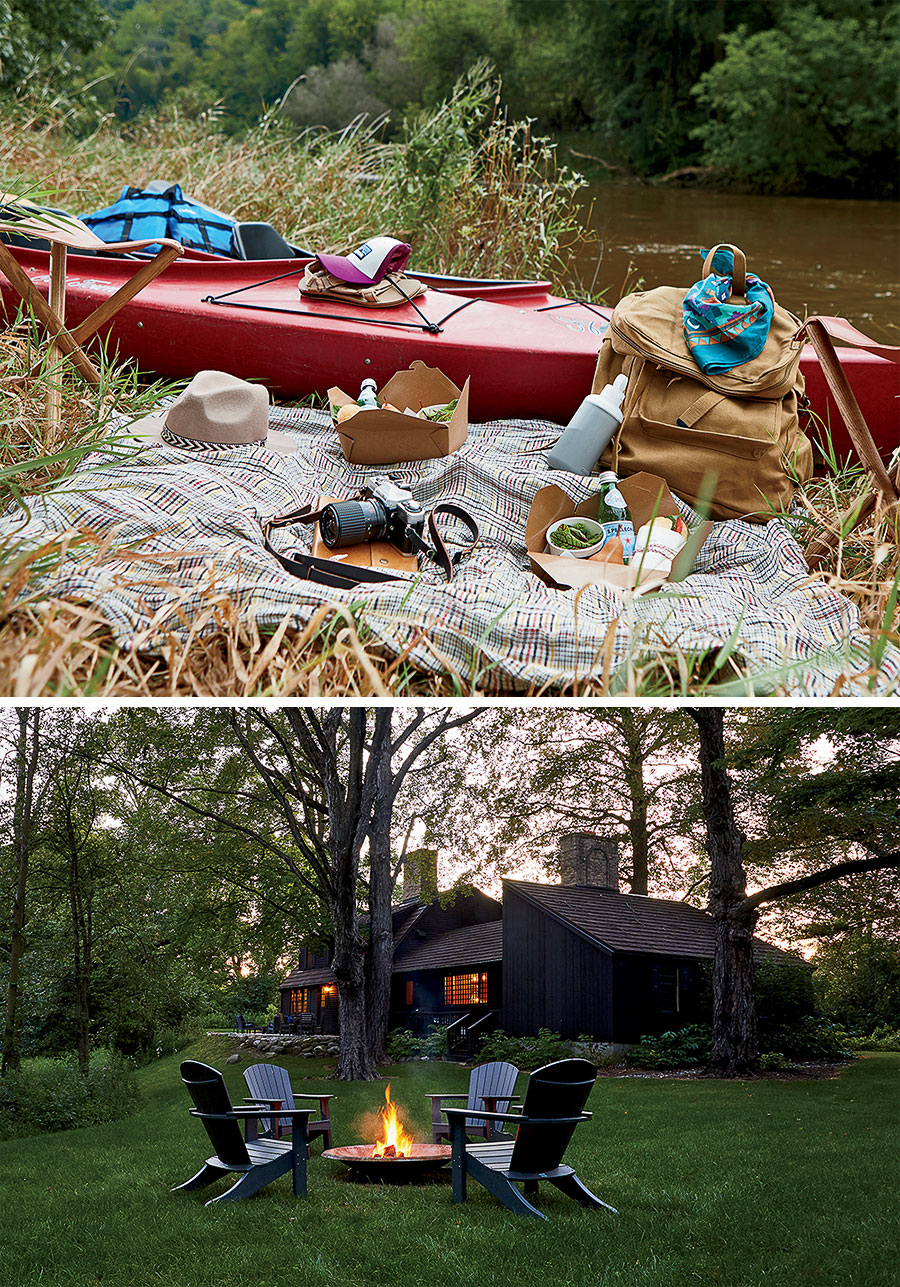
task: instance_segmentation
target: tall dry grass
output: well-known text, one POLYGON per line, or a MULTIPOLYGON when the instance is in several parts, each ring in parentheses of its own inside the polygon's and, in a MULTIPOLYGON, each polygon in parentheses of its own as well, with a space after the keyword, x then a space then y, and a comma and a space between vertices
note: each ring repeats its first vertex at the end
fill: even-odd
POLYGON ((73 213, 91 212, 115 201, 125 183, 139 187, 158 179, 180 183, 184 192, 241 220, 270 222, 292 242, 332 251, 356 246, 376 229, 410 242, 420 270, 482 276, 546 276, 559 285, 569 270, 572 251, 587 237, 578 218, 577 194, 583 178, 558 162, 555 148, 547 139, 534 136, 528 123, 507 120, 486 67, 476 66, 442 105, 408 120, 404 138, 387 144, 381 140, 381 122, 361 118, 340 132, 292 130, 274 110, 242 138, 229 137, 218 129, 215 110, 191 116, 174 105, 125 128, 108 120, 91 133, 75 139, 66 110, 23 104, 0 119, 0 178, 45 194, 73 213))

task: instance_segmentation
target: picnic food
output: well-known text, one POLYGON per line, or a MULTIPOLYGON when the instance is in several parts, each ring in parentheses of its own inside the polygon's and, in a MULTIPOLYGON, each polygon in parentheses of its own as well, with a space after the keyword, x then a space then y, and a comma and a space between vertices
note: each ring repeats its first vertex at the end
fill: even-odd
POLYGON ((689 530, 682 516, 664 516, 660 515, 640 527, 636 535, 634 558, 643 570, 669 572, 675 558, 686 543, 689 530))
POLYGON ((334 416, 335 423, 340 424, 345 422, 351 418, 361 409, 358 404, 350 403, 336 409, 334 416))
POLYGON ((582 522, 571 522, 557 527, 552 536, 555 544, 566 548, 581 549, 597 543, 597 533, 595 529, 582 522))
POLYGON ((589 556, 590 560, 602 563, 625 564, 623 540, 617 536, 611 538, 595 553, 589 556))
POLYGON ((643 525, 638 529, 638 533, 648 533, 652 530, 660 531, 665 530, 674 531, 686 537, 689 530, 683 518, 679 515, 658 515, 648 523, 643 525))

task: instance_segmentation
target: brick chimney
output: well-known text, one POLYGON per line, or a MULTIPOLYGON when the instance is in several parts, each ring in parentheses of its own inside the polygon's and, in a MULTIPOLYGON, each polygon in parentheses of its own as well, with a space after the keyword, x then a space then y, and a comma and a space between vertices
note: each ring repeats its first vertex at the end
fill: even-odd
POLYGON ((427 903, 437 894, 437 850, 423 848, 406 853, 403 863, 402 893, 404 902, 412 900, 427 903))
POLYGON ((613 890, 619 891, 619 861, 617 841, 602 838, 590 833, 577 832, 563 835, 559 840, 559 863, 561 883, 565 885, 594 885, 613 890))

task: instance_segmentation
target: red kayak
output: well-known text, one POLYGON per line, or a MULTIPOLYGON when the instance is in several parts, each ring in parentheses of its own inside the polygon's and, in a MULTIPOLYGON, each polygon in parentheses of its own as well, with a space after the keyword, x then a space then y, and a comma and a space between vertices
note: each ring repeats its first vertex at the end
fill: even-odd
MULTIPOLYGON (((299 294, 298 285, 308 260, 232 260, 190 251, 173 263, 117 315, 108 335, 121 356, 132 359, 143 369, 166 377, 190 377, 202 369, 220 369, 244 378, 262 380, 277 398, 297 398, 338 385, 352 393, 368 375, 379 385, 418 358, 438 368, 459 386, 471 376, 469 409, 473 422, 508 417, 547 418, 564 424, 590 389, 597 354, 611 309, 552 295, 546 282, 504 282, 413 274, 428 287, 414 302, 388 309, 373 309, 299 294)), ((887 457, 900 443, 897 365, 860 349, 840 348, 838 352, 876 443, 887 457)), ((134 263, 117 256, 69 255, 66 282, 66 320, 75 326, 134 273, 134 263)), ((849 454, 850 442, 811 347, 806 346, 801 361, 813 410, 829 425, 838 456, 849 454)), ((49 285, 49 253, 16 247, 12 253, 45 295, 49 285)), ((0 274, 0 291, 7 316, 15 316, 18 298, 0 274)))

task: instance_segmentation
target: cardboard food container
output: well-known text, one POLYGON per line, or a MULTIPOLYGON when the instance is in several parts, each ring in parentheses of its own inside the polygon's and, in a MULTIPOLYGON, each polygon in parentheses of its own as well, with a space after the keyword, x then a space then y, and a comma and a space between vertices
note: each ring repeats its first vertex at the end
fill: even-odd
MULTIPOLYGON (((589 585, 606 585, 618 590, 646 593, 667 583, 683 580, 688 574, 698 551, 713 526, 707 522, 692 530, 687 542, 674 561, 668 576, 657 570, 643 570, 638 578, 639 557, 628 564, 610 564, 546 553, 546 532, 555 521, 575 517, 596 517, 599 493, 577 505, 562 489, 553 484, 539 490, 534 497, 526 525, 526 543, 533 571, 547 584, 558 589, 579 589, 589 585)), ((620 481, 618 486, 626 500, 636 529, 656 516, 677 516, 680 512, 663 478, 646 473, 638 473, 620 481)))
MULTIPOLYGON (((379 400, 398 406, 399 412, 380 409, 362 411, 336 428, 347 461, 359 464, 387 464, 444 457, 459 449, 467 439, 469 378, 461 390, 437 369, 417 359, 408 370, 397 372, 378 393, 379 400), (459 399, 450 421, 437 423, 402 414, 407 407, 417 412, 425 407, 449 403, 454 399, 459 399)), ((327 391, 332 412, 342 406, 354 403, 355 399, 336 386, 327 391)))

